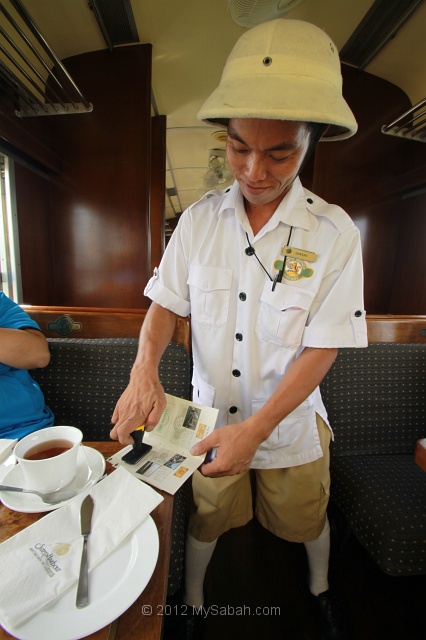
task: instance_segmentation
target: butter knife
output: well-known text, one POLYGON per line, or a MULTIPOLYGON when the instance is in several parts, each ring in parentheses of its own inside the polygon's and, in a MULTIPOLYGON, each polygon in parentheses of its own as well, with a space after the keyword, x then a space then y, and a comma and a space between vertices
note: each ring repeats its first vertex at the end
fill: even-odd
POLYGON ((91 526, 93 509, 94 503, 91 495, 87 495, 81 505, 80 514, 81 534, 83 537, 83 546, 77 592, 76 601, 76 605, 78 608, 82 608, 88 605, 89 600, 88 595, 88 566, 87 555, 88 537, 91 532, 91 526))

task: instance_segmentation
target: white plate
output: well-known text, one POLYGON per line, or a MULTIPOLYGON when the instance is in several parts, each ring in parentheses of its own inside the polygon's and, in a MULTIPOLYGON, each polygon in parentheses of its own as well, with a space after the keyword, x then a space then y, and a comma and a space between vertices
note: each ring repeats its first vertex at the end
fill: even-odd
POLYGON ((96 632, 111 623, 132 605, 145 588, 156 566, 159 549, 159 540, 156 525, 149 515, 146 520, 131 534, 120 545, 89 573, 89 606, 78 610, 75 605, 77 585, 73 587, 57 601, 42 610, 25 623, 16 627, 6 626, 0 621, 5 630, 19 640, 45 640, 50 637, 56 640, 76 640, 96 632))
MULTIPOLYGON (((77 495, 94 485, 104 474, 105 466, 105 459, 103 455, 95 449, 81 445, 78 454, 76 475, 72 482, 67 485, 66 490, 75 490, 77 495)), ((34 494, 30 494, 0 491, 0 499, 6 507, 15 511, 27 513, 39 513, 54 510, 67 504, 71 500, 66 500, 54 505, 45 504, 40 497, 34 494)), ((19 487, 26 488, 21 468, 18 463, 3 478, 2 483, 19 487)))

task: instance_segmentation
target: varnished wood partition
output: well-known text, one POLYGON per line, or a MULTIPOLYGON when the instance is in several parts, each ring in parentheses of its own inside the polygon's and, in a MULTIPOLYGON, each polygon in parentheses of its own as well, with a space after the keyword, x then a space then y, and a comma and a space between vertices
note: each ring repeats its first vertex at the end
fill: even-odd
MULTIPOLYGON (((91 308, 83 307, 66 307, 28 306, 24 305, 25 310, 38 324, 41 330, 46 337, 56 338, 60 337, 69 338, 99 338, 122 337, 138 337, 147 312, 146 309, 91 308)), ((173 335, 171 340, 184 345, 190 355, 191 353, 190 324, 190 317, 178 317, 173 335)))
POLYGON ((150 268, 151 274, 155 267, 159 265, 165 246, 165 219, 164 210, 166 183, 166 116, 157 116, 152 118, 151 172, 150 211, 149 219, 150 235, 150 268))
POLYGON ((156 230, 156 221, 162 219, 163 209, 158 206, 159 196, 153 197, 160 189, 164 198, 165 166, 165 119, 155 127, 155 152, 152 156, 151 115, 151 44, 87 53, 65 60, 66 68, 93 105, 93 113, 42 118, 25 124, 26 129, 31 126, 61 160, 57 172, 34 173, 25 166, 18 164, 16 174, 17 201, 20 235, 24 303, 82 306, 140 308, 149 305, 142 292, 151 271, 151 256, 161 254, 161 232, 156 230), (150 220, 150 202, 154 204, 154 213, 150 220), (150 226, 155 230, 152 238, 150 226))
MULTIPOLYGON (((32 306, 24 306, 26 311, 38 324, 46 337, 65 337, 96 338, 119 337, 138 337, 147 312, 147 309, 134 309, 66 307, 32 306)), ((367 316, 368 339, 370 343, 408 343, 413 344, 426 342, 426 315, 387 315, 373 314, 367 316)), ((183 344, 191 354, 190 316, 184 318, 178 317, 172 340, 183 344)))
POLYGON ((367 313, 426 314, 426 194, 424 190, 426 183, 426 144, 381 134, 381 126, 390 123, 412 106, 405 93, 393 84, 365 72, 343 65, 343 84, 344 94, 359 124, 358 133, 346 141, 321 143, 316 152, 313 190, 327 200, 340 205, 348 212, 361 232, 365 275, 365 302, 367 313))
MULTIPOLYGON (((144 286, 161 257, 164 244, 164 221, 162 213, 165 191, 165 116, 151 121, 151 45, 137 45, 75 56, 64 62, 84 94, 94 105, 93 114, 31 118, 17 122, 11 103, 0 96, 0 144, 7 142, 17 150, 16 183, 24 298, 26 304, 146 309, 150 303, 143 295, 144 286)), ((363 244, 366 310, 370 314, 426 314, 426 252, 424 248, 426 225, 426 144, 383 135, 380 130, 411 106, 406 94, 396 86, 370 74, 343 66, 344 93, 359 123, 358 134, 347 141, 320 143, 313 164, 306 169, 307 186, 324 198, 345 208, 360 230, 363 244)))

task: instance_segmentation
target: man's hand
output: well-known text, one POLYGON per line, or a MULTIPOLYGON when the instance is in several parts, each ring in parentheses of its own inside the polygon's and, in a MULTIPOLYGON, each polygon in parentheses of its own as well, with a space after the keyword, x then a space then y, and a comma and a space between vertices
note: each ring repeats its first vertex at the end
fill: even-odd
POLYGON ((118 401, 111 420, 114 426, 110 433, 110 437, 115 440, 119 440, 122 445, 133 444, 133 439, 130 434, 144 423, 146 431, 151 431, 158 423, 166 406, 166 400, 163 387, 158 380, 154 381, 148 376, 132 372, 130 382, 118 401))
POLYGON ((217 448, 217 456, 212 462, 203 464, 199 469, 204 476, 211 477, 217 477, 234 475, 242 473, 249 469, 255 453, 261 441, 256 433, 246 422, 237 424, 227 425, 217 429, 190 450, 191 455, 201 455, 208 452, 211 448, 217 448))

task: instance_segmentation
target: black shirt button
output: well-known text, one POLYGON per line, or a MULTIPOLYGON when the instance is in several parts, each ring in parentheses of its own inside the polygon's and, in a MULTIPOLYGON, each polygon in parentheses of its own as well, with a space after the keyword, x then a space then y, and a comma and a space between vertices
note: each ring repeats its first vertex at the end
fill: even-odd
POLYGON ((229 408, 229 412, 232 414, 235 414, 238 410, 236 406, 232 406, 229 408))
POLYGON ((308 198, 307 201, 309 204, 313 204, 313 202, 312 198, 308 198))
POLYGON ((239 295, 240 300, 245 301, 247 296, 246 297, 246 293, 242 292, 239 295))
POLYGON ((239 370, 235 369, 232 371, 232 375, 235 377, 239 377, 241 376, 241 372, 239 370))
POLYGON ((362 311, 358 310, 357 310, 354 315, 356 316, 354 317, 361 317, 362 315, 362 311))
POLYGON ((242 341, 243 339, 243 335, 240 333, 236 333, 235 337, 237 341, 242 341))
POLYGON ((250 256, 254 255, 255 251, 256 250, 252 247, 248 247, 245 249, 245 253, 249 256, 250 256))

